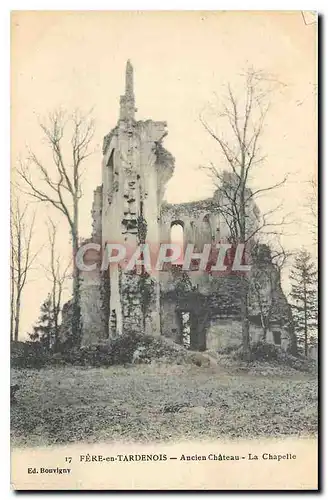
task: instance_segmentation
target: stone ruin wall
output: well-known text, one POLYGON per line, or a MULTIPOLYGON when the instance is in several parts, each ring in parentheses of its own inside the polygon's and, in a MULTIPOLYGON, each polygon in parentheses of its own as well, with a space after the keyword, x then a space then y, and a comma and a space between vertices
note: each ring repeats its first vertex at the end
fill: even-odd
MULTIPOLYGON (((122 329, 136 331, 143 331, 149 334, 162 334, 181 343, 181 312, 174 292, 179 281, 171 270, 161 272, 152 285, 158 287, 146 313, 143 307, 142 290, 138 276, 126 274, 118 270, 117 276, 110 281, 116 292, 114 300, 119 304, 122 316, 122 329)), ((238 321, 239 302, 235 292, 239 285, 231 275, 217 279, 206 273, 189 271, 185 273, 188 277, 192 286, 197 292, 196 303, 201 305, 197 314, 200 319, 199 327, 207 330, 206 347, 211 349, 218 345, 229 345, 240 341, 240 334, 234 335, 230 328, 223 328, 227 321, 238 321), (210 317, 202 318, 202 308, 204 300, 211 311, 210 317)), ((195 251, 202 251, 204 243, 215 243, 228 240, 229 232, 227 226, 219 215, 219 212, 215 198, 173 205, 164 202, 161 207, 157 228, 161 242, 169 242, 172 224, 178 223, 183 226, 185 244, 190 243, 195 244, 195 251)), ((117 335, 117 317, 113 318, 113 292, 110 300, 109 295, 105 293, 104 278, 99 272, 81 274, 81 309, 83 320, 83 343, 94 343, 108 339, 117 335)), ((280 332, 282 348, 287 348, 290 343, 290 308, 281 287, 279 272, 268 259, 265 263, 253 265, 250 279, 260 284, 263 307, 272 309, 270 323, 267 334, 267 342, 274 342, 274 331, 280 332)), ((109 194, 99 186, 95 192, 92 212, 93 218, 92 242, 104 241, 102 233, 103 204, 109 194)), ((256 294, 250 293, 251 338, 254 342, 264 337, 260 322, 260 309, 256 294)), ((181 306, 186 309, 194 307, 192 300, 188 303, 188 291, 181 306)), ((115 217, 119 210, 117 206, 113 208, 112 216, 115 217)), ((201 338, 196 341, 196 346, 205 345, 201 338)), ((120 198, 121 210, 124 214, 124 203, 120 198)))
MULTIPOLYGON (((160 144, 166 133, 166 123, 148 120, 144 122, 121 122, 115 132, 110 134, 110 139, 105 139, 103 169, 103 187, 102 236, 102 247, 108 242, 120 243, 134 249, 139 244, 146 242, 159 245, 159 208, 164 191, 164 185, 173 173, 174 159, 160 144)), ((155 334, 160 332, 160 324, 159 287, 158 282, 150 283, 152 290, 152 300, 147 301, 147 311, 144 306, 144 300, 142 288, 143 282, 139 276, 128 273, 118 266, 110 268, 110 304, 109 337, 120 335, 124 331, 144 331, 155 334), (116 321, 111 321, 114 315, 116 321)))
MULTIPOLYGON (((188 203, 170 204, 163 202, 165 187, 174 170, 174 157, 161 145, 166 133, 166 122, 138 121, 134 119, 135 107, 134 103, 132 69, 128 62, 126 78, 126 92, 121 98, 120 118, 115 128, 104 138, 102 170, 103 174, 102 185, 95 190, 92 211, 92 241, 105 247, 106 241, 134 246, 144 241, 157 244, 170 242, 172 225, 179 224, 183 227, 184 244, 195 243, 195 251, 201 252, 205 243, 216 243, 229 240, 229 229, 226 221, 220 212, 220 204, 224 204, 224 197, 218 189, 212 198, 188 203)), ((206 272, 192 272, 180 273, 175 269, 164 271, 143 282, 139 276, 114 267, 109 274, 98 271, 81 273, 82 344, 89 344, 106 341, 129 330, 155 335, 163 334, 181 343, 181 312, 189 310, 193 318, 191 337, 194 349, 214 348, 217 343, 230 343, 234 337, 228 328, 223 328, 227 321, 238 322, 238 281, 233 275, 216 279, 206 272), (144 299, 145 289, 148 296, 146 308, 144 299)), ((290 309, 281 287, 280 278, 271 262, 264 266, 253 265, 251 280, 260 282, 263 301, 268 309, 272 301, 271 321, 266 341, 273 342, 275 329, 281 332, 281 344, 285 349, 290 342, 290 309)), ((259 325, 259 306, 255 294, 250 295, 251 332, 252 340, 259 340, 262 331, 259 325)), ((249 208, 251 215, 251 229, 256 227, 258 210, 255 205, 249 208)), ((67 305, 65 317, 69 317, 67 305)), ((227 182, 232 181, 226 173, 227 182)))
MULTIPOLYGON (((232 274, 213 278, 210 273, 189 271, 183 274, 189 279, 196 298, 188 303, 188 292, 182 302, 180 309, 191 313, 198 303, 203 305, 196 315, 200 318, 204 317, 201 326, 207 329, 206 347, 210 349, 218 345, 232 345, 241 343, 240 327, 233 335, 233 329, 226 327, 227 323, 238 321, 240 303, 238 295, 239 285, 238 276, 232 274)), ((250 332, 252 341, 258 341, 263 339, 261 308, 265 311, 268 322, 266 337, 266 341, 272 343, 278 342, 282 348, 287 349, 294 340, 294 334, 290 307, 282 289, 279 271, 272 262, 270 250, 264 245, 268 257, 262 261, 253 256, 252 267, 249 277, 251 290, 249 298, 250 332)), ((229 229, 226 222, 220 214, 220 204, 221 200, 216 192, 213 198, 199 201, 173 205, 163 204, 161 214, 161 235, 162 241, 168 241, 172 225, 179 224, 183 227, 184 247, 189 243, 195 244, 195 251, 202 251, 204 244, 223 242, 229 241, 229 229)), ((167 271, 160 274, 161 294, 161 316, 162 333, 176 341, 181 338, 181 314, 177 305, 177 298, 174 292, 180 280, 171 271, 167 271)), ((257 207, 253 205, 252 210, 254 217, 251 223, 251 232, 256 227, 257 207)), ((202 337, 203 331, 198 333, 202 337)))

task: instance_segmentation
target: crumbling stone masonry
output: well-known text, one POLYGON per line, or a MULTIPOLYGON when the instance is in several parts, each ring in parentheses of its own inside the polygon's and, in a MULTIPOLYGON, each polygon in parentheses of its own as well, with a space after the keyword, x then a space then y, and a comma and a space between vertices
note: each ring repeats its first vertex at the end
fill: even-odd
MULTIPOLYGON (((201 251, 205 243, 215 244, 220 241, 229 241, 229 227, 220 213, 221 196, 219 190, 209 199, 193 202, 171 205, 163 201, 166 184, 174 173, 174 157, 163 147, 163 140, 167 134, 166 122, 162 121, 137 121, 133 83, 133 68, 128 60, 126 67, 125 93, 120 97, 120 112, 117 124, 111 132, 105 136, 103 144, 102 185, 95 189, 92 211, 92 237, 90 241, 101 244, 103 250, 108 243, 120 243, 132 248, 144 242, 157 246, 171 241, 171 230, 174 225, 180 225, 183 230, 184 245, 194 242, 196 251, 201 251)), ((192 349, 199 350, 215 347, 215 326, 229 318, 238 321, 238 277, 230 276, 218 279, 205 272, 182 272, 179 267, 174 266, 151 276, 144 272, 140 274, 122 269, 120 265, 111 265, 108 271, 101 272, 100 263, 94 272, 81 272, 82 345, 107 341, 128 331, 167 336, 180 343, 187 343, 192 349)), ((289 307, 281 288, 280 279, 271 262, 268 276, 268 266, 257 266, 252 277, 259 283, 262 296, 261 306, 268 312, 267 341, 279 343, 286 349, 290 343, 289 307)), ((256 287, 250 305, 252 321, 259 323, 261 315, 256 287)), ((252 223, 256 225, 257 207, 251 207, 253 215, 252 223)))

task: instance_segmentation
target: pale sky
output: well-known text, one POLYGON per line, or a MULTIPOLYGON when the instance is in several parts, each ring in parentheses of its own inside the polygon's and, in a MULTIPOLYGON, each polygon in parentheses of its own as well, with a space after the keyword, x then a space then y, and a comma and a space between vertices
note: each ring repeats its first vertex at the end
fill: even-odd
MULTIPOLYGON (((290 250, 303 246, 314 249, 306 220, 304 199, 307 195, 307 182, 317 169, 316 68, 316 23, 306 25, 300 12, 90 12, 19 12, 12 15, 12 168, 20 154, 24 158, 26 144, 42 156, 44 152, 37 121, 49 112, 60 107, 71 112, 77 107, 85 111, 92 109, 96 124, 95 145, 98 150, 86 164, 83 198, 81 204, 81 236, 88 237, 91 232, 91 207, 93 190, 101 183, 101 148, 103 136, 116 125, 119 109, 119 97, 124 91, 125 60, 130 59, 134 67, 135 94, 138 111, 136 118, 168 121, 168 135, 163 143, 176 159, 175 172, 167 187, 166 200, 173 203, 200 199, 212 195, 213 189, 210 181, 198 167, 211 161, 224 166, 216 145, 200 125, 199 116, 227 82, 238 85, 240 72, 251 65, 274 75, 286 86, 274 97, 261 147, 269 159, 253 176, 254 188, 279 181, 287 171, 290 175, 288 182, 276 195, 260 199, 258 205, 263 211, 283 201, 283 213, 292 212, 295 221, 281 241, 290 250)), ((50 289, 42 268, 47 263, 48 255, 46 246, 41 251, 23 298, 22 336, 38 318, 40 305, 50 289)), ((34 248, 46 244, 45 220, 47 215, 44 207, 38 207, 34 248)), ((68 232, 65 224, 61 223, 60 243, 64 257, 68 250, 68 232)))

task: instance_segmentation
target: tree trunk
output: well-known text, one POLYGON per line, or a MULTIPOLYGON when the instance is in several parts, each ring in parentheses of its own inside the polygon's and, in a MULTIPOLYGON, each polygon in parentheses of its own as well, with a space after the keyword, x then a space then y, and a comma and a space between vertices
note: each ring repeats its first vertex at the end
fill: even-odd
POLYGON ((248 298, 248 284, 246 276, 242 276, 242 282, 241 305, 241 310, 242 332, 242 339, 243 353, 243 357, 245 361, 250 361, 251 354, 250 347, 249 324, 248 298))
POLYGON ((257 294, 257 298, 259 306, 260 312, 261 324, 263 332, 263 334, 262 336, 263 342, 266 342, 267 338, 267 327, 268 321, 264 313, 262 301, 261 297, 260 292, 259 290, 256 291, 257 294))
MULTIPOLYGON (((248 278, 244 275, 242 275, 242 279, 241 308, 242 334, 243 357, 246 361, 250 361, 251 355, 250 347, 249 324, 248 297, 249 289, 248 278)), ((240 220, 239 224, 240 234, 240 241, 235 243, 240 243, 245 244, 246 238, 246 221, 245 198, 245 182, 244 159, 244 151, 243 155, 241 171, 240 202, 240 220)))
POLYGON ((53 305, 54 325, 54 343, 53 347, 55 352, 57 352, 58 348, 59 340, 59 319, 58 321, 59 315, 59 307, 60 307, 57 303, 55 299, 53 299, 53 305))
POLYGON ((14 263, 12 263, 11 268, 11 275, 10 292, 11 296, 10 303, 10 340, 13 341, 14 339, 14 298, 15 300, 14 293, 15 288, 14 279, 14 268, 13 270, 14 263))
POLYGON ((73 242, 73 299, 72 324, 72 339, 73 345, 79 347, 81 343, 81 328, 80 305, 80 285, 79 281, 80 275, 79 270, 76 264, 75 258, 78 250, 78 238, 77 223, 76 223, 72 234, 73 242))
POLYGON ((263 337, 263 342, 266 342, 267 340, 267 328, 265 323, 265 319, 263 317, 262 321, 263 337))
POLYGON ((19 341, 18 340, 19 334, 20 314, 20 307, 21 303, 20 298, 20 293, 18 292, 16 300, 15 315, 14 337, 15 342, 19 341))
POLYGON ((309 356, 308 355, 308 327, 307 308, 307 298, 306 289, 304 289, 304 347, 305 357, 309 356))
POLYGON ((292 355, 297 356, 298 354, 297 342, 297 338, 295 334, 294 322, 292 313, 290 307, 288 309, 288 330, 289 338, 290 342, 289 351, 292 355))

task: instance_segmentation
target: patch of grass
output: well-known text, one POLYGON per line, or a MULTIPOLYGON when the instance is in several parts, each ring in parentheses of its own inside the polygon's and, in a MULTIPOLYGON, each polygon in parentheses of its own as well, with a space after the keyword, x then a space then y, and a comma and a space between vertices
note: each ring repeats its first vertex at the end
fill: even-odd
POLYGON ((170 365, 153 364, 123 367, 115 366, 105 368, 61 367, 43 368, 39 370, 13 370, 11 382, 20 384, 20 390, 17 394, 17 403, 11 406, 12 446, 44 445, 82 441, 92 442, 107 441, 135 441, 140 442, 191 439, 243 438, 266 436, 311 435, 317 432, 317 382, 315 377, 306 374, 284 377, 265 377, 229 372, 218 367, 201 368, 194 365, 170 365))

